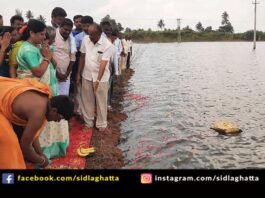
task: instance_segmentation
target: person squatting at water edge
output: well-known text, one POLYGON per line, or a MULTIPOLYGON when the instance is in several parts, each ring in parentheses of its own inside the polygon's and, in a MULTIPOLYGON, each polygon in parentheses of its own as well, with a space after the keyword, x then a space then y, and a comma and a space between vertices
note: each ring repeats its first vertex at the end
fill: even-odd
POLYGON ((47 121, 59 121, 63 119, 69 120, 72 116, 74 107, 73 103, 68 96, 56 96, 51 98, 52 93, 49 86, 32 79, 24 79, 22 80, 0 77, 0 157, 0 169, 26 169, 25 160, 43 168, 49 164, 47 157, 41 151, 38 139, 39 133, 46 122, 47 121), (19 140, 12 126, 12 124, 23 126, 24 130, 19 140))

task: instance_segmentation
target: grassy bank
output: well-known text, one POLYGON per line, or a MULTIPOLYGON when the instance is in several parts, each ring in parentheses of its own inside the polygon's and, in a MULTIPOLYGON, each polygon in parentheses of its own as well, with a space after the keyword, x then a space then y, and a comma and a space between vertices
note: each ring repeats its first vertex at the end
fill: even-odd
MULTIPOLYGON (((210 41, 253 41, 253 31, 249 31, 242 33, 227 33, 215 31, 207 32, 198 32, 191 30, 187 31, 182 31, 181 36, 181 41, 184 42, 189 42, 210 41)), ((134 42, 148 43, 153 42, 178 42, 178 33, 176 30, 156 31, 155 31, 134 30, 130 32, 126 32, 125 35, 127 35, 131 37, 134 42)), ((257 41, 265 41, 265 32, 257 31, 257 41)))

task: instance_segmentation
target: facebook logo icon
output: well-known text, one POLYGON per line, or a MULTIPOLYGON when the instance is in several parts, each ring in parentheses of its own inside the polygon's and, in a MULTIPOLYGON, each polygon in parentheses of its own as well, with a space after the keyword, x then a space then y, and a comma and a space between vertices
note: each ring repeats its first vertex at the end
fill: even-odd
POLYGON ((14 174, 12 173, 3 173, 2 176, 2 184, 14 184, 14 174))

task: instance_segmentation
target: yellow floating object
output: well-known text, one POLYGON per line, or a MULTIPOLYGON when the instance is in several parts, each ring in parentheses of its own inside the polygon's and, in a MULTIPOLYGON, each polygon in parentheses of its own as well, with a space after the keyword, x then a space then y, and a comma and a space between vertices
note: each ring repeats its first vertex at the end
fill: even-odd
POLYGON ((242 131, 239 126, 237 126, 229 122, 218 122, 216 123, 210 128, 222 134, 230 135, 237 134, 241 132, 242 132, 242 131))
POLYGON ((85 149, 82 145, 78 147, 77 152, 78 156, 83 157, 85 157, 92 153, 94 153, 96 151, 94 147, 86 148, 85 149))

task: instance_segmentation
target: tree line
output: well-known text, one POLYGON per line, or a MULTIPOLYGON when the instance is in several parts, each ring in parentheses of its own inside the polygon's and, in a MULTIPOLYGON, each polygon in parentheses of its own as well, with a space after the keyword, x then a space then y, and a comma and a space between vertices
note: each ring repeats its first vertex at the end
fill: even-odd
MULTIPOLYGON (((34 14, 33 13, 31 10, 27 10, 29 11, 26 11, 25 16, 27 20, 33 19, 34 18, 34 14)), ((42 21, 45 25, 46 21, 46 18, 42 15, 38 15, 36 18, 36 19, 42 21)), ((19 9, 15 9, 15 14, 20 16, 23 17, 23 11, 19 9)))
MULTIPOLYGON (((108 21, 111 23, 112 27, 114 30, 123 31, 124 29, 121 24, 122 23, 116 22, 116 20, 111 18, 110 15, 107 15, 101 19, 101 22, 108 21)), ((31 10, 27 10, 29 11, 26 11, 25 15, 24 16, 25 16, 27 20, 33 19, 34 17, 34 15, 32 11, 31 10)), ((38 15, 36 18, 36 19, 41 21, 45 24, 47 23, 46 18, 42 15, 38 15)), ((19 9, 15 9, 15 14, 20 16, 23 17, 23 12, 23 11, 19 9)))
MULTIPOLYGON (((221 16, 221 25, 215 30, 210 26, 204 27, 202 23, 200 22, 197 23, 194 30, 188 26, 181 29, 181 40, 185 42, 186 41, 192 42, 193 41, 253 41, 254 30, 250 30, 243 33, 234 33, 234 28, 230 22, 228 12, 224 11, 221 16)), ((139 42, 178 42, 178 29, 173 30, 167 29, 163 19, 160 19, 157 24, 157 26, 161 31, 152 31, 151 29, 145 30, 144 29, 132 30, 128 28, 125 29, 125 34, 129 35, 134 41, 139 42)), ((265 41, 265 32, 257 31, 257 41, 265 41)))
MULTIPOLYGON (((230 21, 229 20, 229 16, 227 12, 226 11, 222 13, 222 15, 221 26, 216 30, 215 31, 223 32, 232 33, 234 32, 234 29, 230 21)), ((212 26, 207 26, 209 27, 204 28, 201 22, 199 21, 196 25, 195 27, 198 32, 209 32, 214 31, 212 28, 212 26)), ((157 25, 160 30, 165 30, 165 24, 163 19, 160 19, 157 25)), ((182 29, 184 30, 193 30, 188 26, 187 26, 182 29)))
MULTIPOLYGON (((226 11, 221 14, 221 24, 218 29, 214 30, 211 26, 204 27, 202 23, 198 22, 195 26, 196 30, 194 30, 188 26, 181 29, 181 37, 182 41, 238 41, 252 41, 254 33, 252 29, 243 33, 234 33, 234 29, 229 19, 228 13, 226 11)), ((128 27, 124 28, 121 23, 110 17, 110 15, 107 15, 100 20, 102 21, 109 21, 111 24, 114 30, 117 30, 121 32, 124 31, 124 34, 130 36, 134 41, 143 42, 178 42, 178 29, 173 30, 164 28, 166 27, 163 19, 160 19, 157 24, 157 27, 162 31, 153 31, 149 28, 148 30, 141 29, 133 30, 128 27)), ((265 41, 265 32, 257 31, 257 41, 265 41)), ((31 10, 27 10, 25 14, 26 19, 30 20, 30 19, 34 18, 34 14, 31 10)), ((43 15, 39 15, 35 18, 46 24, 46 19, 43 15)), ((16 9, 15 12, 18 15, 23 16, 23 11, 16 9)))

